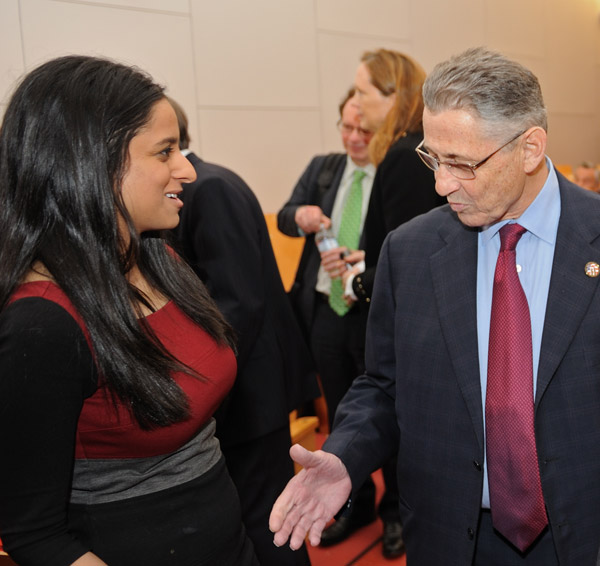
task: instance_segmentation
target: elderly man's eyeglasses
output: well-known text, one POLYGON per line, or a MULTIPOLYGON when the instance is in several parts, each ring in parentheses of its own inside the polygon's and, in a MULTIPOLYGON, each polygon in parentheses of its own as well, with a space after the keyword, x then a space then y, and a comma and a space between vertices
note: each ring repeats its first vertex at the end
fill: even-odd
POLYGON ((357 133, 363 137, 367 137, 371 135, 370 131, 359 127, 355 127, 349 124, 346 124, 340 121, 336 124, 341 133, 350 136, 355 129, 357 133))
POLYGON ((426 166, 435 172, 439 170, 440 166, 444 165, 451 174, 455 177, 462 180, 471 180, 476 178, 475 171, 489 160, 501 150, 526 132, 525 130, 515 136, 481 161, 474 165, 440 161, 435 157, 426 152, 423 146, 424 140, 417 146, 416 151, 426 166))

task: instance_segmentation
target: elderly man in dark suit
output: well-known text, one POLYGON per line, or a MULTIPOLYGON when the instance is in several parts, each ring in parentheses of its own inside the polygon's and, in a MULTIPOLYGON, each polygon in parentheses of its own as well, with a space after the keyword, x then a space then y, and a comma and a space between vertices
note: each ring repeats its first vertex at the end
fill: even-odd
POLYGON ((546 113, 538 81, 530 71, 497 53, 477 47, 436 66, 424 85, 424 141, 419 148, 420 156, 436 174, 436 189, 450 203, 403 225, 388 235, 379 260, 367 334, 367 370, 354 384, 338 409, 334 431, 321 452, 308 453, 295 446, 291 452, 306 470, 289 483, 274 507, 270 523, 277 545, 289 538, 295 548, 308 532, 311 543, 317 543, 324 524, 344 504, 355 485, 397 448, 401 509, 408 566, 477 565, 591 566, 596 563, 600 538, 600 234, 600 197, 567 182, 546 155, 546 113))
POLYGON ((304 341, 283 287, 271 245, 267 227, 261 208, 253 192, 239 176, 224 167, 206 162, 188 150, 190 140, 184 110, 170 98, 178 119, 180 130, 180 146, 196 170, 197 180, 184 186, 181 219, 175 231, 180 251, 207 287, 220 309, 236 332, 238 370, 235 384, 229 397, 216 415, 217 432, 229 471, 240 496, 243 520, 260 562, 264 566, 308 566, 310 562, 305 547, 298 553, 292 553, 289 548, 274 548, 268 529, 268 512, 278 493, 293 474, 293 465, 287 454, 290 446, 289 413, 319 394, 308 347, 304 341))

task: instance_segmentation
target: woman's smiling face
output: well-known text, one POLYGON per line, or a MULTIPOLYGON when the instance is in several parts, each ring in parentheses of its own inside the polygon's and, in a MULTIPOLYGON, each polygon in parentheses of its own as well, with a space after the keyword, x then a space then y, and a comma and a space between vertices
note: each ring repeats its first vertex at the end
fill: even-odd
POLYGON ((128 167, 123 179, 122 188, 122 198, 138 233, 153 230, 171 229, 179 224, 179 212, 184 203, 177 197, 182 191, 182 183, 188 183, 195 180, 196 174, 192 165, 179 149, 179 128, 174 110, 166 99, 162 99, 154 105, 147 125, 131 140, 128 150, 128 167))

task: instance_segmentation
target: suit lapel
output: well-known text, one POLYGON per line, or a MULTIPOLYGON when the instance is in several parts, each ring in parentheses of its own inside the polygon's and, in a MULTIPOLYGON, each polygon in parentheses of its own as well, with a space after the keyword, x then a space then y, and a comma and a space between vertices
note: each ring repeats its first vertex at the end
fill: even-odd
POLYGON ((483 422, 477 336, 476 284, 477 252, 477 232, 464 227, 455 217, 440 229, 440 234, 447 244, 430 257, 430 267, 441 327, 458 383, 468 408, 476 435, 482 449, 484 444, 483 435, 483 422))
POLYGON ((594 294, 597 290, 599 278, 589 277, 585 274, 585 267, 588 262, 600 263, 600 246, 597 240, 600 226, 600 200, 593 199, 559 175, 559 182, 561 198, 561 213, 558 229, 544 325, 537 382, 536 401, 537 406, 566 352, 588 310, 594 294))

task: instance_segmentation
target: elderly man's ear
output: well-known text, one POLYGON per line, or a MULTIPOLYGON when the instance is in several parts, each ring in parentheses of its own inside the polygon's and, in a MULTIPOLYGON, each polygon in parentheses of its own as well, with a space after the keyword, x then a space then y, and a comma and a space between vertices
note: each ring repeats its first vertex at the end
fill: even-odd
POLYGON ((524 160, 523 162, 525 173, 531 173, 535 171, 543 161, 545 158, 547 138, 547 133, 542 127, 533 127, 524 135, 524 145, 523 149, 524 153, 524 160))

